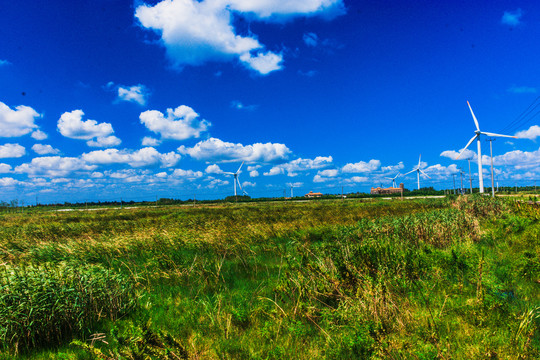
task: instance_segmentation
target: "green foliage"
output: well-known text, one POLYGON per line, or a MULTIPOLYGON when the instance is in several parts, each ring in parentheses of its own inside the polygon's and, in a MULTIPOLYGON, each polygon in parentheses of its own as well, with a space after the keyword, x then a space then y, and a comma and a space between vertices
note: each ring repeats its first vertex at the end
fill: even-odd
POLYGON ((83 335, 103 319, 115 320, 131 311, 135 306, 137 299, 133 281, 128 278, 97 266, 85 266, 63 263, 55 265, 45 263, 41 265, 11 266, 5 265, 0 268, 0 342, 4 348, 11 348, 15 352, 49 344, 60 343, 74 334, 83 335))

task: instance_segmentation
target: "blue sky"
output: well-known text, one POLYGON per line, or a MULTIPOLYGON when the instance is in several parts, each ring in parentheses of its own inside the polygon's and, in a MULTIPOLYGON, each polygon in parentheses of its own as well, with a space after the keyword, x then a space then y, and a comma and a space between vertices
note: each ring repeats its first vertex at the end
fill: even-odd
MULTIPOLYGON (((460 166, 468 172, 467 160, 454 160, 476 129, 466 102, 470 101, 482 130, 519 136, 515 139, 498 138, 493 144, 497 179, 501 185, 526 185, 540 179, 539 116, 535 116, 540 92, 538 65, 540 61, 540 4, 531 1, 449 2, 445 4, 428 1, 269 0, 57 1, 19 0, 0 4, 0 201, 18 199, 27 203, 41 202, 132 199, 149 201, 158 197, 193 198, 222 198, 233 193, 233 178, 223 172, 234 172, 244 160, 240 181, 251 196, 281 196, 285 188, 295 187, 295 196, 312 190, 329 192, 369 191, 371 186, 390 186, 389 177, 412 170, 422 153, 421 169, 431 178, 422 177, 421 185, 449 189, 460 166), (532 103, 531 112, 519 117, 532 103)), ((479 186, 474 143, 462 158, 473 157, 473 184, 479 186)), ((410 189, 416 188, 415 173, 397 179, 410 189)), ((482 142, 483 155, 489 154, 489 143, 482 142)), ((489 167, 484 167, 486 185, 490 182, 489 167)))

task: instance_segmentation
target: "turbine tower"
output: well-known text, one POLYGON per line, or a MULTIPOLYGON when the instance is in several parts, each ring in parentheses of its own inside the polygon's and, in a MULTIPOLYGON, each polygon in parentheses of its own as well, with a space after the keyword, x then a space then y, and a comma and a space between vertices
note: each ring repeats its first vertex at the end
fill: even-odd
POLYGON ((474 121, 476 127, 475 134, 469 141, 465 147, 461 151, 456 160, 458 160, 466 149, 468 148, 475 139, 477 140, 478 160, 479 185, 479 192, 484 193, 483 177, 482 166, 481 143, 481 135, 485 135, 495 137, 500 137, 517 138, 514 136, 497 134, 488 132, 484 132, 480 130, 478 121, 471 107, 469 102, 467 100, 467 103, 474 121))
POLYGON ((242 191, 243 195, 247 195, 247 192, 244 190, 243 189, 239 180, 239 174, 242 172, 240 171, 244 163, 243 161, 240 166, 236 172, 235 173, 229 172, 224 172, 224 174, 233 175, 234 177, 233 183, 234 185, 234 195, 236 198, 237 194, 237 184, 241 191, 242 191))
POLYGON ((400 176, 401 175, 399 171, 396 176, 392 177, 386 177, 386 179, 392 180, 392 184, 395 189, 396 187, 396 178, 400 176))
POLYGON ((421 161, 421 156, 420 154, 418 165, 412 170, 403 175, 404 176, 416 171, 417 173, 417 178, 418 190, 420 190, 420 173, 431 179, 424 171, 420 169, 421 161))

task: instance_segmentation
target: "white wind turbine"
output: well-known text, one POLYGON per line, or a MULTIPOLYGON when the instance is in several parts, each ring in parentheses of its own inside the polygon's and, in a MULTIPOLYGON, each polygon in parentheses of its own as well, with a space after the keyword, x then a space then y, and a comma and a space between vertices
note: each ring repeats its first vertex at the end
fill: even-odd
POLYGON ((484 135, 496 137, 502 137, 517 138, 514 136, 497 134, 488 132, 484 132, 480 130, 478 121, 468 101, 467 103, 474 121, 476 127, 475 134, 469 141, 465 147, 461 151, 456 160, 458 160, 471 143, 476 139, 477 140, 478 158, 479 187, 479 192, 484 194, 483 177, 482 166, 481 143, 481 135, 484 135))
POLYGON ((401 174, 399 171, 396 176, 392 177, 384 177, 387 179, 392 180, 393 187, 396 188, 396 178, 400 176, 401 174))
POLYGON ((235 173, 229 172, 224 172, 224 174, 233 175, 234 177, 234 182, 233 180, 234 186, 234 195, 236 198, 237 194, 237 184, 241 191, 242 191, 243 195, 247 195, 247 193, 244 189, 243 191, 241 184, 239 180, 239 174, 242 172, 240 171, 244 163, 243 161, 240 166, 236 172, 235 173))
POLYGON ((404 176, 416 171, 417 173, 417 178, 418 190, 420 190, 420 173, 431 179, 424 171, 420 169, 421 163, 421 154, 420 156, 418 165, 412 170, 403 175, 404 176))

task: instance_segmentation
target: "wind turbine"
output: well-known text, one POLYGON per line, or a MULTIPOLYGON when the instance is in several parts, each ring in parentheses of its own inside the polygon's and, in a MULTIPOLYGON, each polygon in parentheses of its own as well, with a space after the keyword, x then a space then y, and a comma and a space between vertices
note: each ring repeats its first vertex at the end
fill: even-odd
POLYGON ((477 140, 478 160, 479 185, 479 192, 484 194, 483 177, 482 166, 481 143, 481 135, 485 135, 495 137, 501 137, 516 138, 516 136, 504 135, 487 132, 484 132, 480 130, 478 121, 471 107, 469 102, 467 100, 467 103, 474 121, 476 127, 475 134, 469 141, 464 148, 460 153, 456 159, 457 161, 463 153, 471 144, 475 139, 477 140))
POLYGON ((421 173, 431 179, 424 171, 420 169, 421 161, 421 154, 420 156, 418 165, 412 170, 403 175, 404 176, 416 171, 417 173, 417 178, 418 190, 420 190, 420 173, 421 173))
POLYGON ((241 191, 242 191, 243 195, 247 195, 247 193, 244 189, 243 191, 241 184, 239 180, 239 174, 242 172, 240 171, 244 163, 243 161, 240 166, 236 172, 235 173, 229 172, 224 172, 224 174, 233 175, 234 177, 234 182, 233 180, 234 186, 234 195, 236 198, 237 194, 237 184, 241 191))
POLYGON ((396 188, 396 178, 400 176, 401 175, 399 171, 398 174, 392 178, 390 177, 386 177, 386 179, 388 179, 392 180, 393 187, 396 188))

